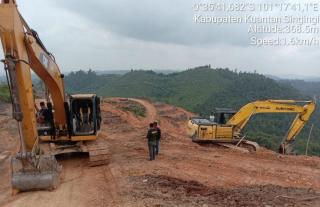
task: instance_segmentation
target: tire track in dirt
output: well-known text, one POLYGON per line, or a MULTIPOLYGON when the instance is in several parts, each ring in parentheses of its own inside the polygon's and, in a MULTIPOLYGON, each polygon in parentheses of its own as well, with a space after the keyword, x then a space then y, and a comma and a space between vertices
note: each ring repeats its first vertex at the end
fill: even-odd
POLYGON ((146 112, 147 116, 145 118, 144 123, 148 124, 148 122, 152 122, 156 120, 157 120, 158 116, 157 118, 157 110, 155 106, 153 104, 146 100, 140 99, 136 99, 130 98, 132 99, 128 99, 134 101, 142 105, 146 108, 146 112))
POLYGON ((105 190, 109 192, 110 196, 112 199, 112 201, 108 201, 110 205, 110 206, 119 207, 123 206, 121 199, 119 196, 119 187, 112 171, 109 166, 103 166, 101 170, 104 177, 105 183, 104 185, 108 186, 105 190))

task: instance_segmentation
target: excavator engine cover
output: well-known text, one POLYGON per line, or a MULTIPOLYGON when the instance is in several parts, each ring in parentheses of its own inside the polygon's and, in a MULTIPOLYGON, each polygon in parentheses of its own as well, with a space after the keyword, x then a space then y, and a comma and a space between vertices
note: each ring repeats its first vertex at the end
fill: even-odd
POLYGON ((60 174, 62 168, 58 163, 54 156, 50 155, 42 155, 37 159, 36 164, 37 166, 35 167, 29 164, 23 167, 22 161, 16 157, 12 158, 11 162, 12 172, 12 188, 19 191, 42 190, 52 190, 56 188, 59 184, 60 174))

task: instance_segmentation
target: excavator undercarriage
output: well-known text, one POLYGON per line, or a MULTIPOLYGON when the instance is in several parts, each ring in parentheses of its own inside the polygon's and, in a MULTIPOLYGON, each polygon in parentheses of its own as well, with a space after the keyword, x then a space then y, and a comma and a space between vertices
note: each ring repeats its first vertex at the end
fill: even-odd
POLYGON ((111 157, 110 149, 109 149, 108 145, 102 138, 98 137, 97 140, 92 141, 74 142, 44 142, 40 144, 41 150, 42 150, 44 154, 50 154, 54 156, 65 154, 79 153, 83 153, 87 154, 89 159, 88 164, 88 165, 92 167, 101 165, 105 165, 109 164, 111 157))
POLYGON ((259 150, 260 148, 259 144, 255 142, 249 140, 241 139, 243 140, 238 140, 238 141, 231 144, 229 143, 224 143, 218 142, 217 144, 221 146, 223 146, 227 148, 232 149, 239 151, 248 152, 255 152, 259 150))

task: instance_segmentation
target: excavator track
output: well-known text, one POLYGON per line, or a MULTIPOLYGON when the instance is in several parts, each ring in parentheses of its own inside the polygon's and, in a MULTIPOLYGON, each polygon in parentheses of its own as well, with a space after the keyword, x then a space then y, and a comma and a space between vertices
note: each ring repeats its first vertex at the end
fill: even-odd
POLYGON ((105 165, 109 164, 111 157, 111 153, 108 144, 102 141, 101 141, 95 140, 97 141, 87 142, 86 141, 85 145, 89 154, 89 166, 94 166, 105 165))
POLYGON ((63 154, 78 152, 79 153, 88 153, 89 157, 89 166, 94 166, 105 165, 109 164, 111 157, 110 149, 108 145, 105 141, 101 140, 97 140, 91 141, 87 141, 83 143, 64 145, 57 145, 53 143, 42 143, 41 146, 42 151, 46 154, 56 155, 63 154))
POLYGON ((234 150, 242 152, 250 152, 250 153, 254 152, 259 151, 260 147, 256 142, 254 142, 247 140, 242 140, 241 143, 237 144, 238 143, 220 143, 218 142, 217 144, 224 147, 234 150))
POLYGON ((246 149, 250 152, 255 152, 259 150, 260 149, 260 145, 259 147, 258 143, 251 141, 247 140, 243 140, 239 145, 239 147, 245 148, 246 149))

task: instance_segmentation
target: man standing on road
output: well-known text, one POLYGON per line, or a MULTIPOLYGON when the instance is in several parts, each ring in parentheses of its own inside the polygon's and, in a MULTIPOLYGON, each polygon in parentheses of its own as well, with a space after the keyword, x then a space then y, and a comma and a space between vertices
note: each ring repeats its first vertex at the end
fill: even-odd
POLYGON ((153 123, 150 123, 149 125, 149 129, 147 135, 148 144, 149 152, 149 158, 150 156, 149 160, 152 161, 150 160, 155 160, 155 156, 156 144, 157 136, 158 132, 156 128, 155 128, 153 123))
POLYGON ((159 154, 160 146, 161 132, 160 128, 159 128, 157 123, 156 120, 153 124, 155 129, 157 130, 157 134, 156 145, 156 149, 155 154, 157 155, 159 154))

